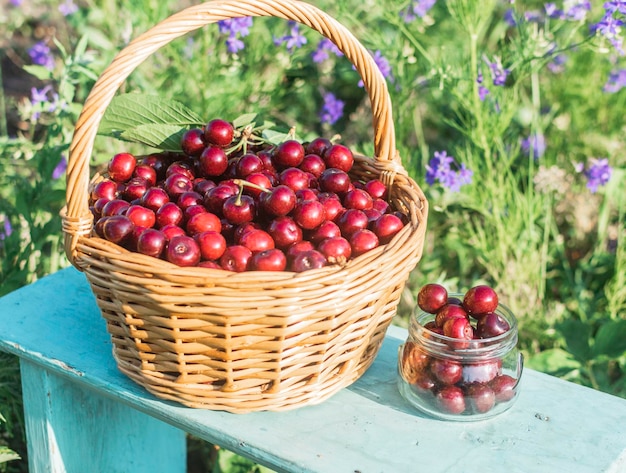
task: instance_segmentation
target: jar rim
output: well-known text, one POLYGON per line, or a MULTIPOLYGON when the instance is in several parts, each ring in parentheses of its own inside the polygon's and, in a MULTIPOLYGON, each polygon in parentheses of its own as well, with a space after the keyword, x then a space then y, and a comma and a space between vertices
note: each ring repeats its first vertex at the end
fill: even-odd
MULTIPOLYGON (((442 357, 459 359, 468 357, 489 358, 500 356, 516 347, 518 336, 518 327, 517 320, 513 313, 506 305, 499 303, 495 313, 503 317, 509 325, 509 330, 496 336, 482 339, 464 340, 439 334, 426 328, 425 324, 434 319, 435 315, 424 311, 418 308, 412 315, 409 330, 412 337, 416 339, 427 349, 436 351, 442 357)), ((464 294, 450 293, 449 297, 458 297, 464 294)))

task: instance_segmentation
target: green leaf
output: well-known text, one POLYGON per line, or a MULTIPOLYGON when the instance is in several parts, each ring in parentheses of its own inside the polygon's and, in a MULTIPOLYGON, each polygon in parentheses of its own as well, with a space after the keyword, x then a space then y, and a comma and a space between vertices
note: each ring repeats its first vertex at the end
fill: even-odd
POLYGON ((233 124, 234 128, 239 129, 255 123, 255 122, 257 118, 257 114, 255 113, 250 113, 239 116, 234 121, 233 119, 233 124))
POLYGON ((584 362, 588 361, 591 357, 591 350, 589 341, 591 337, 591 326, 578 320, 568 319, 557 325, 557 329, 563 336, 566 342, 568 351, 579 361, 584 362))
POLYGON ((277 145, 287 140, 292 136, 288 133, 267 129, 262 131, 262 137, 269 142, 273 144, 277 145))
POLYGON ((181 151, 180 145, 182 136, 188 128, 179 125, 165 124, 146 124, 136 126, 120 133, 113 135, 119 139, 126 141, 144 144, 161 150, 172 151, 181 151))
POLYGON ((605 355, 611 358, 618 358, 626 352, 626 320, 617 320, 604 323, 599 329, 596 334, 593 349, 594 356, 605 355))
POLYGON ((52 71, 43 66, 37 65, 26 65, 22 68, 30 74, 41 80, 49 80, 53 79, 52 71))
POLYGON ((570 353, 558 348, 545 350, 531 357, 526 358, 525 365, 529 368, 553 375, 562 376, 572 371, 580 368, 581 364, 572 357, 570 353))
POLYGON ((149 145, 164 150, 180 150, 180 138, 186 129, 195 126, 200 126, 203 122, 202 118, 179 102, 166 100, 158 96, 138 94, 125 94, 114 98, 106 111, 99 128, 99 134, 118 138, 127 141, 131 141, 149 145))
POLYGON ((21 458, 19 455, 8 448, 4 446, 0 446, 0 464, 3 463, 14 460, 17 460, 21 458))

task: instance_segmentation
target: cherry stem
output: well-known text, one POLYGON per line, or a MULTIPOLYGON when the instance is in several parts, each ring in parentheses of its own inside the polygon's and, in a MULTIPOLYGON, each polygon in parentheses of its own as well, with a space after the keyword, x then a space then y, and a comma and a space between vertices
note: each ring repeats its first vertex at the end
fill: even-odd
POLYGON ((244 187, 248 187, 251 188, 268 193, 272 191, 268 189, 253 183, 252 182, 241 179, 233 179, 233 183, 239 186, 240 188, 240 192, 242 192, 244 187))

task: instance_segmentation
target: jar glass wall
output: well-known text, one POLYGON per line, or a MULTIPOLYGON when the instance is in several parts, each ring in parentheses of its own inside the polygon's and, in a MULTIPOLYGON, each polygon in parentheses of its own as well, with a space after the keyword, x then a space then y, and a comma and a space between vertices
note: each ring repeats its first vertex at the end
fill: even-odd
MULTIPOLYGON (((492 338, 466 340, 448 337, 429 330, 425 325, 435 319, 435 315, 419 310, 411 316, 408 340, 399 348, 398 367, 399 374, 398 381, 399 389, 403 397, 416 408, 433 417, 446 420, 467 421, 485 419, 496 415, 510 408, 519 394, 519 383, 523 369, 523 358, 517 347, 518 334, 516 317, 505 305, 499 304, 496 311, 509 325, 509 330, 492 338)), ((450 295, 459 297, 458 293, 450 295)))

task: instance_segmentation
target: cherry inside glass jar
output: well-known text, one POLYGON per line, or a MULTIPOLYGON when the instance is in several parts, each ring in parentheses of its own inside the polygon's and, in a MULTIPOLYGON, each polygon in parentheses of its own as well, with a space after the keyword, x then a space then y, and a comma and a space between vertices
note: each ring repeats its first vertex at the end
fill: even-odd
MULTIPOLYGON (((523 357, 517 348, 518 334, 516 317, 505 305, 499 303, 496 313, 506 320, 510 328, 506 332, 491 338, 466 340, 448 337, 430 330, 424 326, 435 319, 435 315, 419 310, 411 318, 407 341, 399 347, 398 368, 398 386, 403 397, 420 411, 438 419, 462 421, 480 420, 492 417, 505 411, 511 407, 519 394, 519 385, 523 369, 523 357)), ((462 298, 460 294, 450 294, 462 298)))

